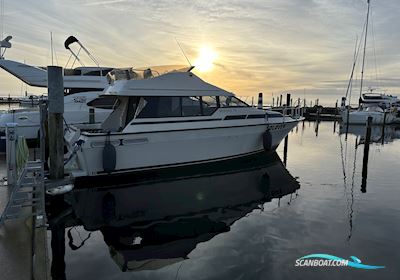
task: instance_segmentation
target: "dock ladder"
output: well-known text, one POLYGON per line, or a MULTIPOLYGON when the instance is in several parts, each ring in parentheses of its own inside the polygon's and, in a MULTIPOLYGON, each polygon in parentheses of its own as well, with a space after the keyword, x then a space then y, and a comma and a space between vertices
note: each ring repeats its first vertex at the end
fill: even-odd
POLYGON ((7 140, 7 182, 9 189, 9 199, 0 217, 0 227, 6 220, 33 217, 40 221, 38 225, 43 224, 45 212, 45 196, 44 171, 42 160, 28 161, 29 153, 24 137, 17 137, 16 126, 8 125, 6 134, 7 140))

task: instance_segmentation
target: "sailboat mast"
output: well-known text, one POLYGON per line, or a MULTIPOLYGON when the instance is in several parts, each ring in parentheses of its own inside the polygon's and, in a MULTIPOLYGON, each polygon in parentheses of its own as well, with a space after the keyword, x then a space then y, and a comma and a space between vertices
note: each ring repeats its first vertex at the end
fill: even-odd
POLYGON ((367 11, 367 15, 365 31, 364 44, 363 56, 362 65, 361 77, 360 86, 360 98, 361 98, 363 87, 364 69, 365 65, 366 49, 367 40, 368 30, 369 21, 370 5, 370 0, 367 0, 368 7, 367 11))

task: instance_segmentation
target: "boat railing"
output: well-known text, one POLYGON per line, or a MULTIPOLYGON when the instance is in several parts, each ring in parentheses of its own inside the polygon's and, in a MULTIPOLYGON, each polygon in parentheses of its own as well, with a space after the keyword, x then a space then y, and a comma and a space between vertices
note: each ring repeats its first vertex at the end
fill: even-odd
MULTIPOLYGON (((286 116, 290 116, 292 118, 297 120, 304 116, 304 107, 298 106, 295 107, 285 107, 282 109, 282 113, 284 117, 286 116)), ((282 118, 282 121, 283 123, 285 118, 282 118)))

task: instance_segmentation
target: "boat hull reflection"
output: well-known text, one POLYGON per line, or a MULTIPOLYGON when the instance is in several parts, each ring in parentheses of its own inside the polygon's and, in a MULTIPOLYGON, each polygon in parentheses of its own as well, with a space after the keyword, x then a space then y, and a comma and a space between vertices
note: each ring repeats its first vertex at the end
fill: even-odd
POLYGON ((71 198, 75 221, 83 225, 87 231, 93 231, 100 230, 104 237, 104 241, 108 245, 112 259, 116 262, 122 271, 156 269, 185 259, 188 255, 200 242, 204 242, 223 232, 228 232, 233 223, 255 209, 261 208, 264 203, 295 192, 301 185, 290 175, 275 152, 274 153, 269 155, 263 154, 243 161, 217 167, 204 173, 193 173, 186 176, 182 175, 180 179, 168 178, 167 174, 163 174, 163 178, 151 179, 144 179, 128 187, 90 188, 74 190, 71 198))

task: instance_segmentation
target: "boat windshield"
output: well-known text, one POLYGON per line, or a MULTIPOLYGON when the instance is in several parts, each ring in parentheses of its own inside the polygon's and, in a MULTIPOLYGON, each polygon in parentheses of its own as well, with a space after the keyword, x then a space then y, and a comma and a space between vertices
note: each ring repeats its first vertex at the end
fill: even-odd
POLYGON ((371 106, 373 107, 367 107, 365 110, 365 111, 370 112, 384 112, 384 111, 381 107, 375 106, 371 106))
POLYGON ((107 78, 110 85, 117 80, 140 80, 152 78, 160 76, 167 73, 174 72, 190 72, 194 67, 188 67, 180 65, 169 65, 167 66, 155 66, 139 68, 123 68, 115 69, 111 71, 107 74, 107 78))

